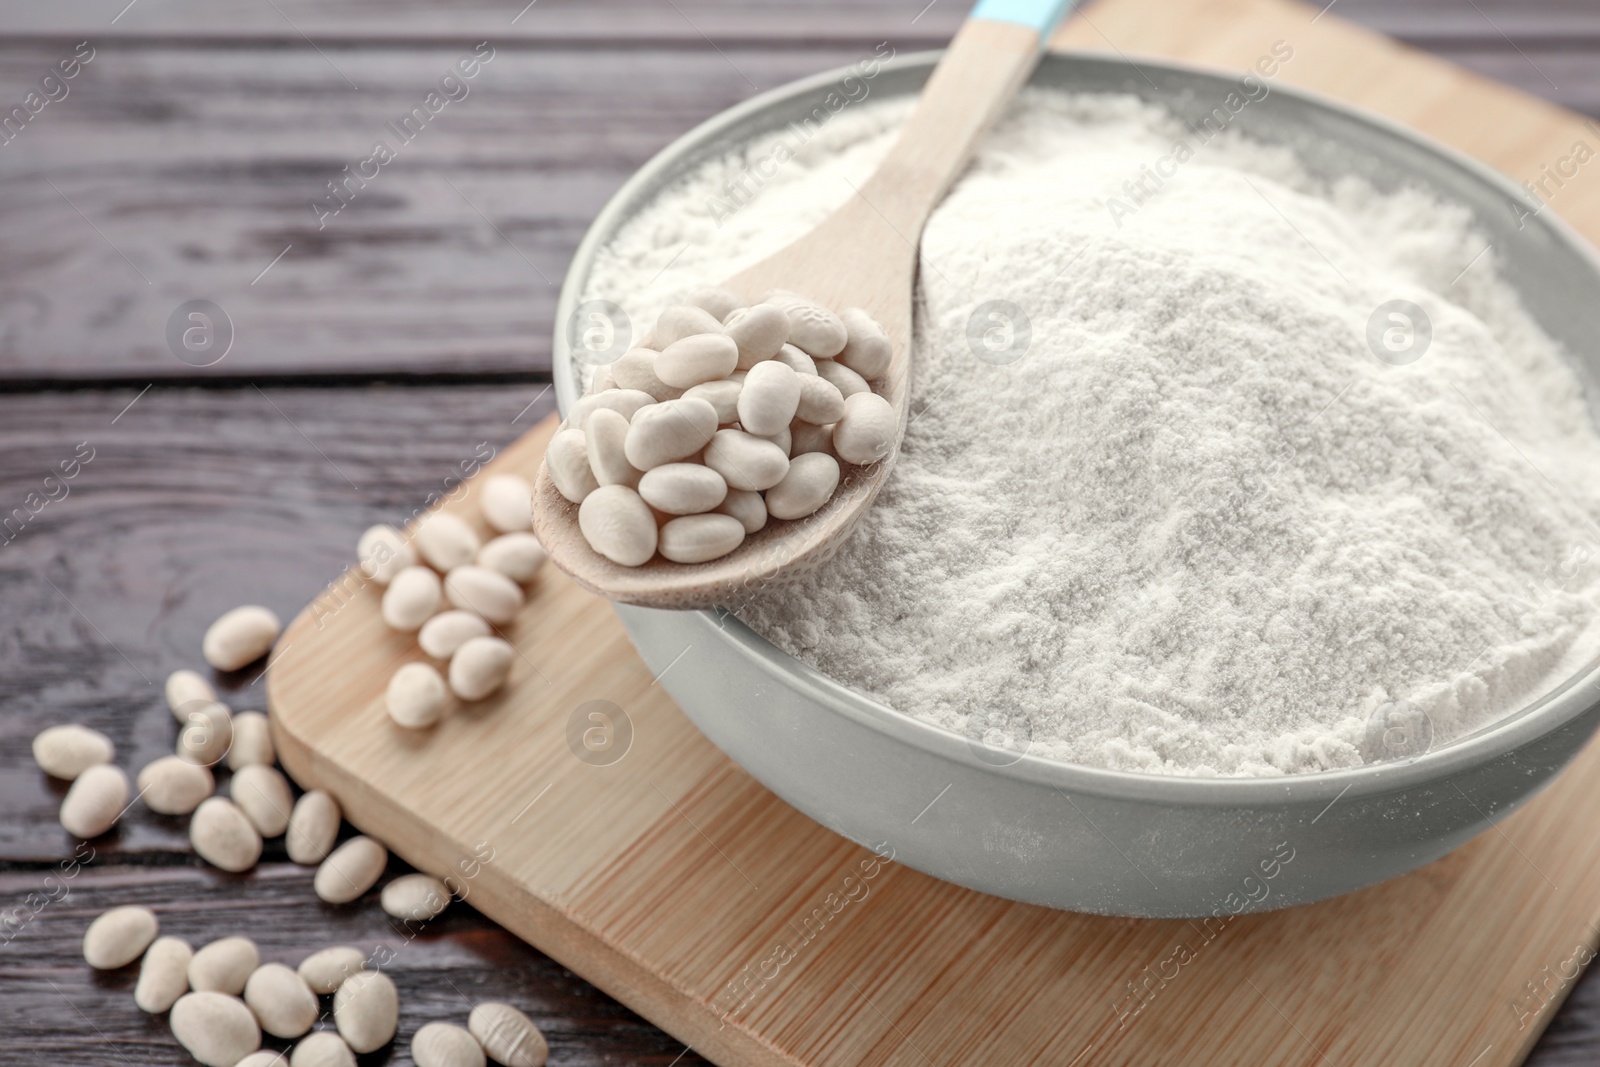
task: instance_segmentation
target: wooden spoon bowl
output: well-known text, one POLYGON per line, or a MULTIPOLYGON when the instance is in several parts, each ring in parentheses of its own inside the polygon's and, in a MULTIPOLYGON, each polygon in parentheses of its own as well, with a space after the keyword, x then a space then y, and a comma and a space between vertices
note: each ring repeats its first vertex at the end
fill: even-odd
POLYGON ((1034 70, 1046 31, 1069 6, 1059 0, 994 5, 988 0, 964 24, 924 88, 916 108, 885 160, 853 196, 807 235, 721 284, 751 304, 773 289, 790 289, 833 310, 862 307, 883 326, 893 347, 889 369, 871 385, 896 411, 899 424, 889 454, 867 467, 844 465, 838 490, 820 510, 799 521, 772 520, 728 555, 701 564, 681 564, 658 557, 639 567, 621 566, 592 550, 578 528, 578 507, 557 492, 546 465, 541 467, 534 490, 534 530, 556 564, 587 590, 616 601, 659 608, 690 609, 736 604, 754 588, 797 575, 829 558, 861 521, 885 481, 896 458, 908 418, 912 308, 918 260, 917 244, 925 221, 970 158, 974 146, 1034 70), (990 5, 1008 8, 1004 14, 984 15, 990 5), (1027 20, 1016 17, 1019 6, 1031 9, 1027 20))

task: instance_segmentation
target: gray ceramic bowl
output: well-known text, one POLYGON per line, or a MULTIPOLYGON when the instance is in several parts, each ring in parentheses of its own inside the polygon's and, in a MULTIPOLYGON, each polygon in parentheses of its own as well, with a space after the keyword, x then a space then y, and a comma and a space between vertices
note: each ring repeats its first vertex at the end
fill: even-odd
MULTIPOLYGON (((896 860, 945 880, 1009 898, 1073 910, 1128 916, 1172 917, 1268 910, 1323 899, 1393 877, 1443 856, 1516 808, 1552 778, 1600 724, 1600 655, 1555 693, 1491 727, 1415 758, 1337 772, 1272 779, 1200 779, 1151 776, 1080 767, 994 749, 908 717, 839 685, 776 648, 731 616, 616 608, 642 656, 675 700, 709 738, 774 792, 825 826, 859 843, 892 850, 896 860)), ((1600 267, 1585 243, 1547 212, 1517 227, 1518 187, 1484 167, 1391 123, 1276 84, 1268 97, 1245 108, 1233 124, 1261 140, 1289 144, 1323 176, 1358 173, 1384 188, 1417 182, 1473 209, 1501 264, 1544 329, 1588 361, 1600 329, 1600 267)), ((845 73, 837 70, 761 95, 705 123, 664 150, 620 190, 591 227, 566 277, 556 322, 566 323, 581 296, 596 253, 630 215, 696 162, 807 114, 845 73)), ((1045 56, 1032 83, 1072 90, 1132 92, 1196 121, 1237 85, 1237 76, 1152 62, 1071 54, 1045 56)), ((916 92, 938 56, 927 52, 894 60, 874 80, 878 96, 916 92)), ((559 405, 568 408, 579 395, 566 337, 557 329, 554 369, 559 405)), ((1592 397, 1596 367, 1583 366, 1592 397)))

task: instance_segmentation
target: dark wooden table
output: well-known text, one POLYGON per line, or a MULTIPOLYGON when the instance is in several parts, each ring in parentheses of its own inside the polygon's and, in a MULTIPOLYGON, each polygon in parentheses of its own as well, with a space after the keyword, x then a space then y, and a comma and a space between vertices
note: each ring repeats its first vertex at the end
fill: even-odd
MULTIPOLYGON (((865 55, 886 39, 902 52, 940 45, 966 11, 960 0, 666 0, 457 2, 137 0, 0 0, 0 119, 62 61, 78 60, 73 79, 47 83, 50 100, 0 134, 0 620, 0 907, 24 907, 74 846, 55 819, 63 790, 32 765, 29 740, 47 724, 81 720, 113 738, 121 766, 136 768, 171 749, 175 729, 160 687, 170 669, 196 664, 202 628, 227 606, 260 601, 289 617, 345 564, 362 527, 409 514, 482 441, 500 447, 549 411, 549 339, 558 280, 589 219, 632 170, 691 125, 757 91, 865 55), (487 40, 493 58, 345 204, 326 185, 368 157, 458 59, 487 40), (191 300, 213 301, 231 321, 232 343, 174 356, 167 323, 191 300), (57 463, 92 454, 70 482, 46 480, 57 463)), ((132 971, 95 975, 81 962, 80 937, 91 916, 116 903, 162 904, 166 930, 197 942, 246 931, 270 957, 290 961, 325 943, 393 944, 403 1000, 401 1040, 362 1062, 410 1064, 405 1041, 423 1021, 465 1018, 470 1001, 496 997, 524 1006, 547 1033, 554 1064, 703 1063, 695 1053, 462 905, 409 942, 370 899, 353 908, 321 906, 278 843, 248 876, 225 876, 194 859, 181 821, 135 808, 58 900, 44 905, 0 952, 0 1063, 109 1065, 187 1063, 165 1026, 132 1005, 132 971)), ((1589 0, 1338 0, 1335 11, 1574 109, 1600 115, 1600 10, 1589 0)), ((1541 1067, 1600 1062, 1600 980, 1587 977, 1558 1012, 1530 1062, 1541 1067)), ((261 685, 251 676, 225 679, 235 708, 261 708, 261 685)))

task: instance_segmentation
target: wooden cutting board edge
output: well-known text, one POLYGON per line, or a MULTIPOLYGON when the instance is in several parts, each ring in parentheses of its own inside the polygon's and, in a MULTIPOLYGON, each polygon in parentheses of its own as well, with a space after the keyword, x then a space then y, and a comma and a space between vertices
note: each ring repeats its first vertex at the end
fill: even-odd
MULTIPOLYGON (((560 907, 538 896, 496 864, 486 862, 467 884, 471 903, 489 917, 583 978, 717 1062, 747 1064, 757 1067, 806 1067, 802 1061, 786 1056, 743 1027, 724 1026, 710 1007, 688 999, 642 961, 600 938, 560 907)), ((338 799, 350 824, 383 842, 415 868, 435 873, 456 871, 465 851, 452 832, 420 812, 404 807, 404 798, 386 791, 319 752, 312 737, 299 731, 315 724, 289 709, 306 707, 284 699, 277 668, 297 644, 315 640, 311 633, 351 604, 350 589, 362 589, 375 601, 370 585, 353 566, 292 621, 277 643, 266 676, 271 728, 280 763, 303 789, 323 789, 338 799)), ((551 414, 516 440, 485 468, 485 473, 517 473, 527 477, 537 469, 545 447, 560 421, 551 414)), ((477 486, 467 482, 473 492, 444 508, 469 518, 477 486)))

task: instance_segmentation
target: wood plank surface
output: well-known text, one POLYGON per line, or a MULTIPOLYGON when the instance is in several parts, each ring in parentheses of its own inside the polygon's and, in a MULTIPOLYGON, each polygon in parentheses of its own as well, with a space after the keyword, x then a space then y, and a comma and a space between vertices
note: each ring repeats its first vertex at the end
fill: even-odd
MULTIPOLYGON (((92 34, 98 39, 293 41, 391 43, 425 39, 563 42, 678 42, 698 49, 710 38, 718 43, 762 41, 803 46, 912 32, 938 44, 948 39, 971 6, 949 0, 806 0, 677 0, 671 5, 648 0, 536 0, 399 0, 375 6, 368 0, 276 0, 272 6, 229 0, 80 0, 70 5, 0 0, 0 24, 11 37, 60 39, 92 34)), ((1588 0, 1472 0, 1332 0, 1318 0, 1339 17, 1430 48, 1498 43, 1508 51, 1556 46, 1578 49, 1600 37, 1600 11, 1588 0)))
MULTIPOLYGON (((59 104, 50 104, 0 152, 8 256, 0 267, 0 377, 183 379, 273 373, 303 376, 375 371, 461 374, 547 372, 557 287, 587 223, 628 175, 678 134, 754 92, 742 70, 764 88, 871 54, 871 48, 733 49, 713 67, 682 48, 619 52, 500 48, 455 101, 404 142, 394 128, 469 49, 455 46, 340 51, 332 67, 314 51, 250 47, 199 50, 102 44, 59 104), (233 324, 233 345, 179 358, 168 339, 168 323, 181 304, 200 298, 219 305, 233 324), (380 140, 396 154, 359 188, 354 183, 380 140), (358 172, 342 202, 327 186, 348 166, 358 172)), ((49 69, 60 48, 0 46, 0 84, 24 84, 49 69)))
MULTIPOLYGON (((506 43, 462 106, 416 140, 413 155, 469 193, 488 180, 497 195, 484 209, 534 263, 562 266, 592 207, 661 144, 752 90, 720 55, 741 47, 770 65, 739 64, 761 88, 855 58, 858 49, 891 37, 903 50, 937 45, 965 13, 965 5, 911 3, 697 2, 644 0, 568 3, 511 4, 286 0, 270 5, 192 0, 77 0, 72 4, 0 2, 0 92, 15 105, 47 67, 89 38, 101 49, 68 98, 0 152, 0 215, 8 254, 0 268, 0 387, 28 391, 0 397, 0 502, 15 507, 80 440, 111 445, 0 557, 0 907, 20 906, 72 847, 54 819, 60 793, 32 764, 27 742, 43 726, 78 718, 112 735, 129 767, 169 750, 174 725, 146 680, 195 661, 199 633, 219 609, 250 598, 290 613, 339 569, 359 528, 412 513, 473 443, 504 444, 549 401, 509 421, 543 386, 518 384, 546 358, 552 296, 525 279, 529 302, 439 287, 445 259, 471 273, 474 258, 500 256, 495 284, 529 268, 479 216, 433 208, 439 238, 385 225, 389 217, 428 218, 420 178, 409 203, 337 218, 364 224, 326 254, 340 263, 252 304, 249 282, 283 246, 272 243, 305 205, 304 186, 328 180, 409 95, 391 70, 435 77, 430 61, 486 38, 506 43), (68 190, 122 184, 115 225, 89 214, 140 267, 180 265, 145 310, 103 300, 122 262, 107 245, 62 256, 36 230, 43 177, 68 190), (179 301, 210 293, 250 324, 218 367, 165 369, 164 318, 179 301), (312 46, 339 61, 359 53, 383 91, 363 106, 312 46), (497 116, 431 159, 428 140, 491 99, 497 116), (361 386, 356 378, 405 380, 421 372, 464 383, 498 377, 491 388, 361 386), (559 105, 552 118, 516 94, 534 87, 559 105), (322 292, 334 283, 353 296, 348 317, 322 292), (50 389, 67 378, 113 383, 113 389, 50 389), (98 323, 108 314, 143 323, 108 335, 98 323), (273 384, 274 374, 338 387, 312 390, 273 384), (430 322, 445 325, 431 346, 411 342, 430 322), (116 423, 111 422, 158 373, 162 380, 116 423), (298 124, 315 150, 292 151, 298 124), (160 184, 178 183, 185 195, 162 198, 160 184), (296 325, 310 307, 317 329, 296 325), (520 185, 494 176, 515 167, 520 185)), ((76 944, 89 915, 142 893, 177 931, 198 940, 251 925, 278 959, 332 940, 372 944, 392 930, 371 899, 343 911, 288 906, 304 897, 303 873, 273 861, 243 880, 195 865, 180 826, 135 809, 60 907, 49 908, 0 954, 0 1058, 9 1063, 106 1065, 180 1062, 169 1035, 131 1008, 129 975, 100 978, 83 968, 76 944)), ((1353 19, 1568 107, 1600 114, 1600 9, 1588 0, 1339 0, 1326 19, 1353 19)), ((563 1064, 673 1063, 684 1047, 465 907, 407 952, 474 996, 502 996, 531 1008, 563 1064)), ((1590 1065, 1600 1056, 1600 980, 1585 972, 1527 1060, 1539 1067, 1590 1065)), ((440 983, 402 973, 403 1029, 452 1012, 440 983)), ((63 248, 100 239, 65 205, 51 208, 63 248)), ((403 1045, 361 1061, 409 1064, 403 1045)), ((1169 6, 1148 27, 1171 24, 1169 6)))
MULTIPOLYGON (((681 1066, 705 1062, 549 958, 506 934, 470 907, 457 906, 419 931, 384 915, 372 900, 339 908, 314 903, 309 870, 285 862, 280 850, 246 878, 219 877, 217 872, 181 863, 87 868, 70 882, 70 896, 49 906, 0 953, 0 1001, 8 1010, 0 1041, 6 1064, 87 1064, 162 1065, 192 1063, 174 1043, 165 1020, 136 1010, 132 998, 136 967, 94 975, 80 961, 82 927, 103 910, 134 902, 156 910, 164 932, 200 944, 226 933, 245 931, 259 944, 263 960, 295 964, 312 951, 331 944, 349 944, 394 957, 386 970, 397 982, 403 1008, 398 1047, 403 1050, 417 1029, 433 1020, 463 1024, 473 1003, 499 999, 518 1005, 537 1022, 552 1047, 552 1064, 615 1063, 681 1066)), ((0 897, 22 899, 41 888, 38 872, 0 872, 0 897)), ((362 1062, 411 1062, 399 1052, 391 1057, 364 1057, 362 1062)), ((267 1047, 283 1049, 290 1043, 268 1039, 267 1047)))
MULTIPOLYGON (((836 6, 723 4, 606 6, 542 2, 511 26, 503 5, 407 5, 375 21, 367 3, 250 5, 139 3, 113 24, 124 0, 106 6, 1 5, 0 86, 14 103, 73 47, 63 34, 91 41, 95 59, 9 143, 0 146, 0 217, 11 253, 0 267, 0 380, 393 372, 467 374, 547 371, 557 283, 590 218, 634 169, 697 122, 763 89, 868 55, 880 40, 906 52, 942 43, 963 8, 941 2, 913 22, 905 3, 836 6), (216 302, 231 319, 236 341, 219 364, 173 354, 166 326, 179 305, 199 298, 216 302), (389 126, 418 105, 440 76, 478 40, 491 40, 495 58, 412 141, 402 143, 389 126), (380 138, 397 154, 335 214, 327 185, 369 157, 380 138)), ((1406 28, 1458 59, 1569 107, 1600 114, 1600 16, 1589 6, 1487 3, 1465 20, 1458 6, 1409 5, 1406 28), (1529 38, 1513 45, 1495 27, 1529 38)), ((1099 50, 1154 39, 1176 54, 1200 40, 1181 13, 1148 27, 1123 24, 1115 6, 1076 22, 1062 41, 1099 50)), ((1326 20, 1285 19, 1286 40, 1309 41, 1346 32, 1334 13, 1384 18, 1391 8, 1342 0, 1326 20)))
MULTIPOLYGON (((60 895, 57 883, 46 881, 77 846, 55 820, 64 789, 32 765, 31 737, 46 725, 77 720, 107 734, 117 746, 119 764, 135 769, 173 749, 176 727, 159 693, 169 670, 198 666, 199 637, 214 614, 246 598, 273 606, 287 617, 339 572, 356 535, 371 521, 404 521, 468 457, 499 448, 553 408, 552 397, 542 383, 513 388, 155 389, 127 408, 139 390, 0 395, 0 500, 19 501, 37 489, 43 473, 87 439, 96 448, 66 496, 52 502, 0 551, 0 910, 29 909, 30 894, 60 895), (412 428, 397 439, 396 418, 412 428)), ((456 906, 417 933, 388 918, 372 893, 351 906, 333 907, 315 901, 310 870, 287 863, 281 840, 269 843, 261 865, 246 876, 215 871, 192 855, 183 818, 161 817, 136 804, 114 832, 92 842, 94 860, 68 884, 66 898, 46 904, 14 938, 0 943, 0 1062, 10 1065, 169 1065, 186 1061, 162 1019, 145 1016, 131 1002, 135 969, 92 973, 81 961, 82 930, 93 916, 126 902, 147 904, 159 912, 164 930, 197 943, 247 930, 261 944, 264 958, 293 962, 334 942, 387 948, 405 1016, 396 1046, 361 1063, 409 1064, 409 1034, 432 1019, 462 1022, 472 1002, 496 998, 524 1007, 550 1039, 553 1064, 674 1064, 681 1067, 706 1061, 470 907, 456 906)), ((265 708, 259 669, 217 679, 224 698, 236 709, 265 708)))

